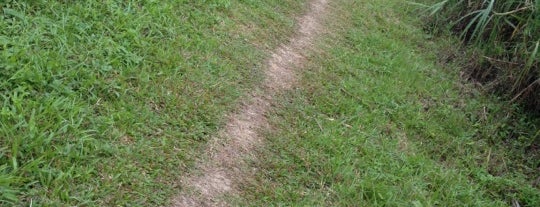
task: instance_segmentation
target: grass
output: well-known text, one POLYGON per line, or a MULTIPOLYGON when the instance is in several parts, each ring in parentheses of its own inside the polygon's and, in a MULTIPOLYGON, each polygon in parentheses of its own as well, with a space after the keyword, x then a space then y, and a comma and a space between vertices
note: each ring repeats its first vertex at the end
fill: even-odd
POLYGON ((278 108, 270 117, 276 130, 267 132, 267 147, 259 151, 260 159, 253 162, 253 167, 259 169, 260 175, 244 186, 244 199, 239 205, 256 206, 507 206, 511 205, 540 206, 540 192, 538 178, 539 155, 538 150, 539 130, 537 121, 507 109, 511 106, 479 91, 470 84, 461 81, 454 64, 440 65, 437 53, 454 48, 459 41, 436 39, 422 31, 422 25, 411 4, 396 0, 379 1, 375 0, 337 0, 332 2, 335 15, 329 18, 328 26, 334 34, 321 40, 317 46, 326 52, 313 53, 307 64, 301 85, 295 90, 283 95, 277 103, 278 108))
POLYGON ((181 1, 85 1, 84 5, 65 1, 17 1, 7 0, 0 3, 0 206, 156 206, 168 204, 169 197, 179 190, 177 178, 186 173, 199 153, 198 149, 222 124, 224 114, 230 111, 240 96, 260 80, 261 66, 267 52, 287 36, 295 26, 293 16, 304 8, 303 1, 283 0, 257 1, 231 0, 181 1))
MULTIPOLYGON (((0 4, 0 206, 166 206, 170 197, 181 189, 177 180, 190 169, 202 146, 224 122, 223 117, 244 93, 261 80, 261 67, 270 50, 288 37, 295 25, 292 17, 305 8, 304 1, 284 0, 255 1, 249 0, 159 1, 87 1, 83 4, 72 4, 66 1, 8 0, 0 4)), ((337 13, 327 22, 333 34, 317 43, 323 53, 313 53, 299 88, 280 98, 279 107, 270 117, 277 131, 268 132, 268 147, 260 151, 262 159, 253 164, 262 174, 244 186, 244 204, 255 206, 506 206, 517 203, 523 206, 540 206, 538 141, 540 136, 537 122, 508 109, 507 105, 459 81, 458 74, 439 65, 434 50, 446 50, 456 40, 442 41, 423 33, 410 5, 398 0, 335 0, 332 4, 337 13)))

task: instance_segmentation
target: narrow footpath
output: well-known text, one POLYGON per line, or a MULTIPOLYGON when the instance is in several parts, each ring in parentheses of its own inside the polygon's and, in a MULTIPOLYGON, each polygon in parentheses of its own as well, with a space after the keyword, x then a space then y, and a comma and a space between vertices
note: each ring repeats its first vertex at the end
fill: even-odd
POLYGON ((197 162, 196 169, 188 176, 180 179, 184 188, 180 195, 176 196, 172 201, 173 207, 204 206, 229 206, 227 199, 238 194, 238 185, 244 181, 253 172, 247 169, 245 160, 253 155, 252 150, 264 143, 264 138, 258 133, 269 127, 265 115, 270 108, 274 96, 293 87, 297 78, 296 72, 303 67, 306 54, 312 50, 314 40, 324 31, 321 21, 326 15, 329 0, 313 0, 308 4, 310 7, 307 13, 297 19, 298 23, 298 28, 293 37, 276 49, 266 63, 264 82, 250 94, 238 108, 237 112, 229 115, 227 124, 209 143, 204 152, 203 158, 197 162))

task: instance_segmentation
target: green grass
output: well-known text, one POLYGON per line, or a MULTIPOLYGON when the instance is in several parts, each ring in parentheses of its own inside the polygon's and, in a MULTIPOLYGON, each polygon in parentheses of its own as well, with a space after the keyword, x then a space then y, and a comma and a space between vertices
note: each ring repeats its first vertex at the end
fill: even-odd
POLYGON ((179 190, 177 179, 187 172, 199 152, 199 148, 222 124, 224 114, 230 111, 239 97, 254 84, 260 81, 261 67, 267 52, 288 36, 294 27, 293 15, 303 10, 303 1, 283 0, 257 1, 243 0, 167 1, 137 0, 123 1, 87 1, 83 2, 30 0, 17 1, 7 0, 0 3, 0 206, 156 206, 166 204, 170 196, 179 190))
POLYGON ((399 0, 337 0, 333 2, 336 15, 329 18, 329 30, 335 32, 331 37, 323 38, 318 45, 326 52, 313 53, 306 65, 303 81, 299 87, 280 98, 277 109, 270 117, 276 130, 267 132, 267 146, 259 152, 261 158, 252 164, 261 174, 244 187, 243 205, 256 206, 508 206, 518 202, 521 206, 540 206, 540 190, 537 184, 539 157, 536 143, 540 135, 537 123, 507 109, 507 105, 478 91, 470 84, 462 83, 453 65, 441 66, 436 55, 458 44, 457 40, 442 40, 423 33, 419 19, 411 5, 399 0))
MULTIPOLYGON (((289 36, 294 28, 294 16, 305 8, 304 1, 286 0, 255 1, 251 0, 162 1, 142 0, 120 1, 85 1, 83 5, 65 1, 24 0, 16 1, 9 0, 0 2, 0 206, 164 206, 181 188, 177 179, 191 169, 201 147, 223 123, 224 114, 232 110, 238 99, 261 80, 261 67, 270 50, 289 36)), ((332 3, 338 11, 328 22, 332 35, 322 39, 319 45, 325 52, 311 56, 300 88, 280 98, 279 108, 270 118, 279 131, 269 132, 268 147, 261 150, 261 163, 253 163, 262 174, 245 187, 244 204, 256 206, 504 206, 516 201, 523 206, 540 206, 539 176, 538 125, 466 84, 460 83, 456 73, 444 70, 436 61, 434 50, 443 50, 457 41, 443 42, 423 33, 404 2, 396 0, 337 0, 332 3)))

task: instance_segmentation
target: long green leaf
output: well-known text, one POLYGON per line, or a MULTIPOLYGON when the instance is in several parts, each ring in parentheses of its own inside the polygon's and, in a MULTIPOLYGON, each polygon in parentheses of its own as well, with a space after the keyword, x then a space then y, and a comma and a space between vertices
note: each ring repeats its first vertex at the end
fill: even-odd
POLYGON ((26 16, 22 13, 12 9, 6 8, 3 9, 4 14, 6 14, 17 18, 23 21, 26 21, 26 16))

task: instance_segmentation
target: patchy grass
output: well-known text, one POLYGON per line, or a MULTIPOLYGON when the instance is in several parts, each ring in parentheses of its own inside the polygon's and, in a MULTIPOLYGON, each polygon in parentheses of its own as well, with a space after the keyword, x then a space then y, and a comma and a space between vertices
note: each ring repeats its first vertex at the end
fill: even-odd
POLYGON ((243 93, 260 80, 260 67, 268 51, 289 34, 295 23, 292 16, 302 10, 304 1, 283 0, 257 1, 233 0, 183 1, 85 1, 84 5, 66 1, 8 1, 0 2, 0 205, 41 206, 154 206, 166 204, 171 194, 178 190, 177 178, 184 174, 198 155, 198 149, 221 125, 223 116, 243 93))
POLYGON ((537 148, 530 144, 539 139, 538 124, 518 114, 507 114, 506 105, 477 91, 474 87, 461 82, 457 73, 438 64, 435 50, 456 44, 456 40, 435 40, 422 32, 421 25, 409 5, 399 0, 337 0, 333 3, 336 15, 330 19, 328 25, 334 33, 319 43, 322 52, 314 53, 309 59, 301 86, 282 97, 277 109, 270 117, 276 130, 268 132, 267 147, 260 151, 261 158, 252 164, 261 174, 244 187, 244 204, 254 206, 505 206, 516 204, 523 206, 540 206, 538 175, 539 159, 537 148), (517 133, 520 142, 512 141, 517 133))

